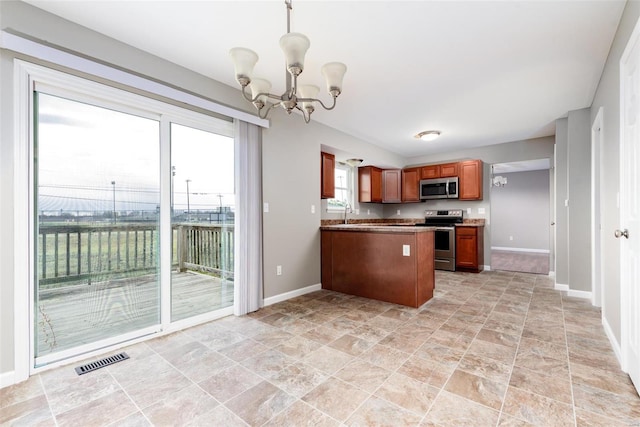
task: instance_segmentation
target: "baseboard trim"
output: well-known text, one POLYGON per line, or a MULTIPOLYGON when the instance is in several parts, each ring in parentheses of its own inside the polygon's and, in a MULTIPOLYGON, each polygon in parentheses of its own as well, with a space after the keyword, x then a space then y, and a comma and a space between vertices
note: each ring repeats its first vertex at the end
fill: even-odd
POLYGON ((491 247, 491 250, 512 251, 510 252, 523 252, 540 253, 549 254, 550 252, 549 250, 545 249, 537 249, 523 248, 501 247, 491 247))
POLYGON ((570 291, 567 291, 567 296, 572 297, 580 298, 582 299, 586 299, 590 301, 592 301, 592 292, 590 291, 568 290, 570 291))
POLYGON ((566 292, 568 297, 573 297, 591 300, 592 298, 592 291, 586 291, 574 290, 570 289, 569 285, 565 284, 556 283, 554 287, 555 290, 566 292))
POLYGON ((10 386, 15 384, 15 374, 14 370, 9 372, 1 373, 0 376, 0 389, 10 386))
POLYGON ((315 284, 302 288, 280 294, 270 297, 263 299, 263 306, 267 306, 281 302, 299 296, 323 289, 321 284, 315 284))
POLYGON ((622 363, 621 346, 617 341, 614 334, 613 334, 612 330, 605 317, 602 317, 602 324, 606 335, 609 340, 610 344, 619 363, 622 368, 622 363))

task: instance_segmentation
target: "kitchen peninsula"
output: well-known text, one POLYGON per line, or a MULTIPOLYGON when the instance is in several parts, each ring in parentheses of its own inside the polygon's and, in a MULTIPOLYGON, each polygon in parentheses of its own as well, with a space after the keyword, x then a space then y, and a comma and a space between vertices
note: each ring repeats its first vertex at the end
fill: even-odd
POLYGON ((343 224, 321 226, 322 288, 344 293, 403 305, 417 308, 433 297, 435 277, 434 268, 434 228, 399 224, 343 224))

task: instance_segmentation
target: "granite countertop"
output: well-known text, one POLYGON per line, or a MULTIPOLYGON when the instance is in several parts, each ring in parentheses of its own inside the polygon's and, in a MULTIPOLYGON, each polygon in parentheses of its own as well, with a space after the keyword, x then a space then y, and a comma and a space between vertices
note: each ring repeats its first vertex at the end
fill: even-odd
POLYGON ((412 223, 358 223, 354 224, 344 224, 324 225, 320 227, 321 230, 330 231, 348 231, 369 232, 400 233, 429 232, 435 230, 437 227, 414 226, 412 223))
POLYGON ((473 227, 483 227, 485 224, 485 219, 464 219, 462 224, 456 224, 456 226, 473 227))

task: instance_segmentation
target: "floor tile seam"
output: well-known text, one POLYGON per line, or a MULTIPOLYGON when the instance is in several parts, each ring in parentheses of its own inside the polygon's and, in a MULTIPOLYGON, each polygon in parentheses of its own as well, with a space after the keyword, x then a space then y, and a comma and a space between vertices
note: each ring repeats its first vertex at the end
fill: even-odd
MULTIPOLYGON (((38 381, 39 383, 44 396, 46 400, 50 415, 53 420, 56 427, 59 425, 57 418, 51 406, 50 399, 48 393, 41 375, 37 373, 38 381)), ((27 401, 28 399, 26 400, 21 401, 23 402, 17 402, 20 403, 27 401)))
MULTIPOLYGON (((416 413, 412 411, 402 407, 382 397, 375 395, 375 392, 372 393, 366 392, 370 395, 362 401, 360 405, 350 414, 346 418, 342 423, 343 425, 356 413, 357 413, 360 408, 364 406, 367 401, 372 398, 376 398, 381 399, 390 404, 403 411, 408 411, 412 413, 416 413)), ((376 390, 376 393, 380 389, 380 385, 376 390)), ((357 389, 361 390, 360 388, 357 389)), ((420 414, 415 414, 418 415, 420 414)))
MULTIPOLYGON (((567 337, 565 317, 564 302, 562 298, 560 298, 562 310, 562 314, 563 324, 562 324, 565 342, 565 346, 567 362, 567 367, 569 375, 570 386, 571 394, 571 404, 573 413, 573 417, 574 425, 577 426, 577 422, 576 405, 575 398, 573 377, 571 368, 569 346, 569 342, 567 337)), ((562 291, 558 291, 562 295, 562 291)))
MULTIPOLYGON (((458 370, 461 362, 468 353, 471 346, 476 339, 480 332, 481 328, 474 336, 469 345, 463 354, 460 358, 453 371, 449 375, 447 379, 443 385, 439 390, 436 396, 431 404, 429 408, 421 420, 420 424, 424 423, 427 416, 430 412, 432 410, 433 406, 442 393, 451 379, 456 370, 458 370)), ((474 403, 479 404, 485 407, 486 406, 462 396, 456 395, 464 399, 474 403)), ((492 408, 488 408, 497 412, 498 412, 498 421, 501 416, 502 410, 498 411, 492 408)), ((485 319, 482 327, 485 325, 488 320, 490 313, 485 319)), ((502 405, 506 396, 506 388, 505 391, 505 396, 502 397, 502 405)), ((475 293, 466 300, 470 300, 475 293)), ((495 307, 495 303, 491 311, 492 312, 495 307)))
POLYGON ((373 396, 373 393, 369 392, 358 387, 340 378, 335 376, 335 375, 340 369, 329 376, 327 379, 310 390, 302 397, 298 399, 308 404, 338 422, 342 425, 362 407, 367 400, 373 396), (319 387, 329 379, 340 381, 350 387, 353 387, 362 392, 368 396, 346 417, 344 421, 338 420, 329 414, 325 412, 321 409, 310 403, 303 400, 303 397, 307 395, 319 387))
MULTIPOLYGON (((154 425, 149 419, 142 409, 131 396, 124 387, 107 367, 107 371, 109 374, 125 395, 134 406, 142 415, 149 423, 150 425, 154 425)), ((126 415, 130 416, 134 413, 126 415)), ((146 407, 151 406, 150 404, 146 407)), ((151 350, 155 352, 152 348, 151 350)), ((150 348, 150 346, 146 346, 150 348)), ((123 417, 123 419, 127 417, 123 417)))
MULTIPOLYGON (((508 377, 506 382, 505 395, 503 396, 499 412, 498 423, 505 413, 504 411, 504 407, 509 390, 510 385, 513 372, 522 341, 522 335, 524 331, 524 326, 529 315, 529 307, 533 298, 533 291, 527 306, 527 311, 524 317, 522 328, 519 335, 514 356, 510 366, 508 377)), ((507 414, 510 416, 512 414, 507 414)))

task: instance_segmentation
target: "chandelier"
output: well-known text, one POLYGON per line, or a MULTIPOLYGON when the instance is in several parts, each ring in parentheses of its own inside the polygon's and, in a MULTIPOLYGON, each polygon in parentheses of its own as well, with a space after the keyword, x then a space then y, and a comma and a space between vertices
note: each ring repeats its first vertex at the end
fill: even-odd
POLYGON ((508 180, 507 178, 500 175, 496 176, 494 170, 494 165, 492 165, 491 168, 492 173, 491 174, 491 182, 492 186, 501 187, 505 187, 503 186, 507 185, 508 180))
POLYGON ((345 64, 338 62, 331 62, 322 66, 321 71, 325 79, 327 90, 333 99, 333 104, 329 106, 325 105, 321 100, 316 98, 320 89, 314 85, 298 85, 298 77, 304 69, 304 57, 310 45, 309 39, 303 34, 290 32, 290 13, 292 9, 292 0, 285 0, 287 12, 287 33, 280 38, 280 46, 284 53, 286 61, 286 91, 281 95, 270 94, 271 83, 265 79, 257 78, 252 78, 253 69, 258 60, 258 55, 250 49, 238 47, 231 49, 229 53, 234 63, 236 80, 241 85, 243 97, 257 108, 259 117, 265 119, 272 108, 283 107, 290 115, 294 108, 302 112, 305 122, 309 123, 316 103, 320 105, 327 110, 331 110, 335 107, 337 98, 342 90, 342 81, 347 68, 345 64), (247 94, 247 85, 252 93, 247 94))

